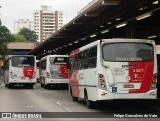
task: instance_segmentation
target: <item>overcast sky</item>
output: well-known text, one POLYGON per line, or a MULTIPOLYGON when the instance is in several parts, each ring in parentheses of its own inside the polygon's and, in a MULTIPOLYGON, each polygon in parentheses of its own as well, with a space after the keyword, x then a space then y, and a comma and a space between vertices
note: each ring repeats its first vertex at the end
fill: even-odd
POLYGON ((2 21, 2 24, 6 26, 13 34, 14 30, 14 21, 16 21, 20 19, 28 19, 32 21, 33 21, 33 14, 35 10, 40 10, 42 4, 43 5, 51 5, 53 8, 53 10, 58 10, 63 11, 64 17, 64 23, 68 22, 72 19, 77 15, 77 9, 78 11, 81 9, 85 6, 90 2, 93 0, 0 0, 0 6, 2 6, 0 9, 0 13, 1 13, 0 17, 2 21))

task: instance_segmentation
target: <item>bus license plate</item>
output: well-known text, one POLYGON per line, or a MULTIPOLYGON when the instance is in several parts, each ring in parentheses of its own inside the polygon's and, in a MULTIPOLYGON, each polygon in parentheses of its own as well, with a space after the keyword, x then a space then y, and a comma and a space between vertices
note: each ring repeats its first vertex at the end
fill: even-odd
POLYGON ((132 84, 124 84, 123 87, 126 88, 134 88, 134 85, 132 84))
POLYGON ((21 77, 21 80, 26 80, 26 77, 21 77))

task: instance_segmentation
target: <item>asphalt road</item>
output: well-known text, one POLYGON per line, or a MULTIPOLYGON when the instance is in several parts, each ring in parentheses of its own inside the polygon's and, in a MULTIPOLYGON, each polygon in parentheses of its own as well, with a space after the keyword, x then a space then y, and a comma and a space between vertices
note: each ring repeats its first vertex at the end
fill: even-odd
POLYGON ((40 87, 40 84, 36 84, 33 89, 25 89, 20 87, 16 87, 12 89, 9 89, 5 87, 3 83, 0 86, 0 113, 1 111, 0 117, 1 117, 3 112, 3 119, 1 118, 0 119, 0 120, 4 120, 4 116, 5 117, 7 112, 17 119, 12 119, 6 118, 5 120, 37 120, 35 121, 44 120, 50 120, 54 121, 52 120, 79 121, 92 120, 92 121, 96 120, 98 121, 105 120, 103 121, 110 120, 108 121, 115 120, 128 120, 126 115, 131 116, 129 120, 147 120, 151 120, 150 116, 152 116, 152 121, 155 120, 159 120, 160 118, 154 118, 155 114, 159 114, 160 117, 160 105, 159 101, 142 101, 144 100, 136 101, 127 100, 121 101, 112 101, 100 103, 96 103, 95 109, 88 109, 86 106, 85 101, 81 100, 77 102, 73 102, 71 98, 68 93, 68 89, 60 87, 55 89, 49 89, 47 90, 40 87), (137 116, 144 116, 145 112, 148 116, 148 118, 132 118, 133 114, 137 114, 137 116), (36 117, 40 118, 41 117, 45 119, 33 119, 32 117, 36 117), (19 119, 21 118, 25 118, 26 115, 26 117, 30 116, 30 119, 19 119), (19 114, 20 118, 17 118, 19 114))

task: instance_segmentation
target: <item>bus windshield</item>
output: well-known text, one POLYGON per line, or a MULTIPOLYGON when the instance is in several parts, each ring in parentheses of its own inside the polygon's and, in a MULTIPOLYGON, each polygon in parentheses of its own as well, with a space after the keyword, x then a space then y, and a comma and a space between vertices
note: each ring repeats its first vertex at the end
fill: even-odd
POLYGON ((69 60, 68 57, 51 57, 50 59, 50 63, 51 65, 55 64, 59 64, 68 63, 69 60))
POLYGON ((15 67, 19 67, 30 66, 34 66, 35 65, 34 61, 35 63, 34 58, 34 57, 18 56, 14 56, 13 58, 12 56, 12 66, 15 67))
POLYGON ((106 61, 122 62, 125 61, 123 62, 138 61, 150 61, 154 59, 154 49, 152 44, 146 43, 111 43, 109 44, 103 44, 102 47, 102 51, 103 59, 106 61))

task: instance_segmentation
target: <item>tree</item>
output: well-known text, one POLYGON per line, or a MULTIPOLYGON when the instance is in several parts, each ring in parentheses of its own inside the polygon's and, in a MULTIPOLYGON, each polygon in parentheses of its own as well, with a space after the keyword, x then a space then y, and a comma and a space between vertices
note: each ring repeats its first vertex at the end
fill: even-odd
POLYGON ((14 35, 15 42, 28 42, 28 40, 21 35, 17 34, 14 35))
POLYGON ((10 42, 14 42, 15 40, 13 36, 10 31, 9 31, 7 27, 0 25, 0 55, 7 55, 8 53, 7 44, 10 42))
POLYGON ((38 37, 35 32, 27 28, 22 28, 18 34, 23 36, 24 37, 29 41, 33 42, 37 42, 36 41, 38 37))

